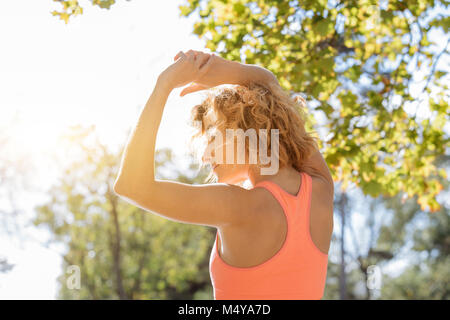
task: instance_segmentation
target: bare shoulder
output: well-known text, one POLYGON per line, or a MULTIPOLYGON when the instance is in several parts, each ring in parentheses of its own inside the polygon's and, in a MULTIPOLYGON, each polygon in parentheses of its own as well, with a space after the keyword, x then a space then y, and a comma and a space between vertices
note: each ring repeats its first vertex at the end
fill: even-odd
POLYGON ((333 181, 321 175, 313 174, 308 174, 311 176, 313 188, 313 193, 320 194, 322 199, 326 199, 332 202, 333 202, 334 196, 334 185, 333 181))
POLYGON ((325 177, 317 176, 312 176, 312 188, 310 212, 310 232, 311 238, 316 247, 323 253, 327 254, 329 249, 332 235, 334 222, 333 221, 333 214, 334 210, 333 206, 334 196, 334 187, 325 177))
POLYGON ((218 189, 226 191, 221 193, 222 195, 220 201, 216 202, 216 205, 221 205, 229 208, 234 213, 228 223, 229 227, 238 226, 236 227, 254 223, 256 214, 258 213, 266 198, 262 197, 260 192, 256 191, 253 189, 247 189, 236 185, 223 183, 217 183, 213 185, 218 189))
POLYGON ((240 226, 254 230, 260 230, 271 226, 272 228, 278 225, 283 224, 285 220, 283 210, 278 200, 265 188, 256 187, 248 190, 246 196, 245 196, 247 203, 245 204, 246 212, 241 211, 242 216, 240 220, 240 226))
POLYGON ((317 148, 314 151, 306 161, 303 165, 303 169, 307 174, 311 176, 319 187, 331 193, 334 193, 334 183, 330 171, 326 162, 321 153, 317 148))

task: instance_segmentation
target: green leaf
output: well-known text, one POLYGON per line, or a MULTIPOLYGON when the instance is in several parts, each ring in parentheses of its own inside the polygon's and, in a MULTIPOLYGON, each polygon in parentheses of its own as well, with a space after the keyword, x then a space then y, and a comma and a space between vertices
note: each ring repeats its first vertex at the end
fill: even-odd
POLYGON ((320 36, 326 36, 332 32, 333 30, 334 32, 334 26, 333 22, 328 19, 321 19, 316 25, 316 29, 320 36))
POLYGON ((233 9, 236 13, 236 14, 240 15, 244 13, 246 8, 245 5, 240 2, 237 2, 233 4, 233 9))

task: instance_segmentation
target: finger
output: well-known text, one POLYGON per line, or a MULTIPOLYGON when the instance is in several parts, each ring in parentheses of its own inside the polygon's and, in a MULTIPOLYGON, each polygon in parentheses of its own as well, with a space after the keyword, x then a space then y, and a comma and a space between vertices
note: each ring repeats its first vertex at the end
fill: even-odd
POLYGON ((193 50, 197 59, 198 59, 199 56, 209 55, 210 54, 202 51, 194 50, 193 50))
POLYGON ((199 53, 195 62, 195 65, 197 69, 200 69, 208 60, 210 56, 210 54, 204 53, 199 53))
POLYGON ((195 83, 185 88, 181 91, 180 96, 183 96, 190 93, 196 92, 198 91, 207 89, 208 88, 202 85, 198 84, 196 84, 195 83))
POLYGON ((186 56, 188 59, 189 60, 195 61, 195 52, 192 50, 190 50, 186 52, 186 56))
POLYGON ((199 70, 199 75, 202 76, 207 73, 214 61, 215 57, 214 53, 211 53, 206 63, 201 66, 199 70))
POLYGON ((183 96, 190 93, 194 92, 198 90, 197 87, 198 89, 198 84, 192 84, 182 90, 180 93, 180 96, 183 96))
POLYGON ((204 54, 202 51, 193 50, 194 54, 195 52, 195 57, 198 58, 198 56, 204 54))
POLYGON ((177 59, 182 57, 186 55, 185 54, 183 51, 179 51, 175 57, 174 56, 174 61, 178 60, 177 59))

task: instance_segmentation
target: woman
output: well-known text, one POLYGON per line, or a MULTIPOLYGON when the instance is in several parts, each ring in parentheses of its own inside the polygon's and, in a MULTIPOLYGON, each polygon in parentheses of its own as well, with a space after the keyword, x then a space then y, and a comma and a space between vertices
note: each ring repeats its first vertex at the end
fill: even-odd
MULTIPOLYGON (((212 54, 190 50, 185 53, 180 51, 174 58, 175 62, 160 74, 154 89, 141 114, 124 152, 119 174, 114 186, 115 192, 137 206, 171 220, 186 223, 216 227, 218 231, 210 260, 210 273, 216 299, 320 299, 324 291, 329 248, 333 226, 333 207, 334 185, 327 166, 313 138, 305 132, 304 121, 301 110, 296 110, 298 103, 284 92, 271 72, 261 67, 229 61, 212 54), (192 185, 177 182, 156 180, 154 176, 154 158, 155 142, 165 103, 172 89, 190 84, 180 95, 211 88, 223 84, 235 85, 210 95, 203 103, 193 108, 192 120, 201 122, 200 136, 207 136, 212 129, 225 134, 226 129, 238 130, 259 129, 277 130, 279 139, 277 150, 272 150, 273 136, 265 140, 271 156, 276 155, 279 166, 277 171, 269 175, 261 173, 261 169, 268 166, 258 156, 257 163, 249 161, 250 149, 247 145, 244 151, 245 163, 237 162, 233 154, 232 161, 218 161, 217 154, 222 153, 224 159, 229 145, 236 152, 239 146, 236 138, 217 144, 210 138, 202 161, 210 164, 219 183, 192 185), (247 189, 237 185, 248 179, 254 188, 247 189)), ((262 141, 262 135, 258 134, 258 140, 262 141)))

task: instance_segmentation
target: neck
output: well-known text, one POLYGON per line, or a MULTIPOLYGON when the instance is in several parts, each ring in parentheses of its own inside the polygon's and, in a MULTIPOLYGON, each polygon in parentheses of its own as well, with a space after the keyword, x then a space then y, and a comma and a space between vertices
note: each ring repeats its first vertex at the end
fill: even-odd
POLYGON ((259 168, 255 166, 251 166, 249 169, 248 173, 248 177, 254 187, 257 183, 258 183, 262 181, 268 181, 277 182, 289 179, 290 178, 297 173, 297 169, 296 171, 292 166, 287 166, 279 169, 277 173, 274 175, 262 175, 260 174, 260 170, 259 168))

